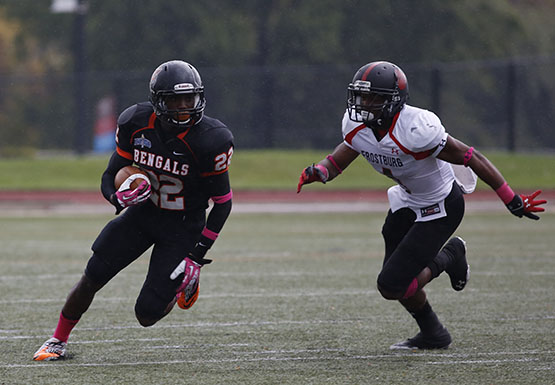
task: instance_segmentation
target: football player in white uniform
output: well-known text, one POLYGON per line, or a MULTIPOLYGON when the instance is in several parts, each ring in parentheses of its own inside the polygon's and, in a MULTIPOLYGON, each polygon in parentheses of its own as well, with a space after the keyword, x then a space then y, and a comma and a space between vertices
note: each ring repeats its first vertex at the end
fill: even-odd
POLYGON ((445 349, 451 344, 451 336, 432 309, 423 290, 424 286, 444 271, 449 275, 453 289, 458 291, 464 288, 469 279, 470 271, 466 256, 466 243, 461 237, 452 237, 464 215, 464 193, 473 192, 478 177, 494 189, 511 213, 517 216, 539 219, 534 213, 545 210, 537 205, 545 204, 546 200, 535 200, 540 190, 528 196, 514 193, 496 167, 480 152, 447 134, 439 118, 432 112, 408 105, 408 81, 402 70, 391 62, 377 61, 365 65, 358 70, 348 88, 347 109, 342 121, 343 141, 325 159, 304 169, 300 177, 297 192, 301 191, 303 185, 317 181, 325 183, 339 175, 360 154, 379 172, 393 179, 397 184, 387 191, 390 207, 382 229, 385 246, 384 262, 377 280, 378 289, 385 299, 398 300, 416 321, 420 329, 416 336, 392 345, 392 349, 445 349))

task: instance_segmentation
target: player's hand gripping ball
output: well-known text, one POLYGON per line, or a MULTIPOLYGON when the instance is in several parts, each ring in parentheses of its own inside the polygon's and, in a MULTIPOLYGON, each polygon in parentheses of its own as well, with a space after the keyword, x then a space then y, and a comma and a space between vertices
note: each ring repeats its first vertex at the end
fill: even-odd
POLYGON ((125 166, 116 173, 114 183, 117 190, 114 195, 121 209, 144 202, 145 200, 149 198, 151 191, 151 184, 147 173, 139 168, 134 166, 125 166))

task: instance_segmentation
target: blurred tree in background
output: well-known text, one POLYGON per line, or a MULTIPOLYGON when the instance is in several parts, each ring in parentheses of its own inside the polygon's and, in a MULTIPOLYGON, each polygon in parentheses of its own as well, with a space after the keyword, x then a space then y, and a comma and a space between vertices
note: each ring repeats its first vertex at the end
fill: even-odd
POLYGON ((0 147, 0 155, 24 148, 71 149, 76 135, 82 135, 89 149, 92 138, 96 102, 107 95, 114 96, 119 112, 128 105, 147 98, 149 76, 160 62, 176 58, 191 62, 199 69, 205 82, 208 101, 207 113, 220 118, 234 131, 238 145, 242 147, 328 147, 341 140, 339 125, 345 105, 346 86, 356 69, 369 61, 384 59, 402 65, 409 77, 412 104, 439 112, 449 132, 483 146, 505 147, 506 126, 518 123, 518 148, 545 147, 555 148, 548 126, 554 117, 555 24, 551 19, 555 11, 555 0, 469 0, 465 1, 425 0, 374 1, 367 0, 214 0, 203 2, 187 2, 183 0, 87 0, 82 46, 84 58, 83 100, 75 100, 76 18, 74 14, 52 13, 52 0, 0 0, 0 134, 4 139, 0 147), (81 134, 74 126, 79 103, 86 103, 86 130, 81 134), (520 112, 511 118, 511 101, 506 93, 520 95, 515 107, 520 112), (514 85, 509 72, 515 70, 514 85))

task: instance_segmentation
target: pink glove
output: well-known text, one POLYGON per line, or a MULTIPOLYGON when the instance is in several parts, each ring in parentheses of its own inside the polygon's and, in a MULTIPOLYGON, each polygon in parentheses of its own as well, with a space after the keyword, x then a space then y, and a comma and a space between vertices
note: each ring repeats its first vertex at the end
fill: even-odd
POLYGON ((151 191, 151 185, 147 181, 143 180, 137 188, 133 189, 123 187, 127 184, 125 182, 115 194, 118 202, 122 209, 130 206, 139 204, 149 198, 151 191))
POLYGON ((317 181, 324 183, 329 179, 329 173, 327 168, 319 164, 313 165, 305 168, 300 176, 297 188, 297 194, 301 191, 303 185, 311 183, 317 181))
POLYGON ((177 291, 178 300, 177 302, 180 308, 186 309, 190 308, 195 303, 198 296, 200 269, 202 265, 194 261, 187 256, 173 271, 170 276, 170 280, 174 280, 184 273, 182 282, 177 291))
POLYGON ((187 256, 173 271, 170 276, 170 280, 175 280, 179 275, 184 274, 182 282, 177 291, 187 290, 187 288, 193 288, 198 285, 200 271, 201 265, 194 261, 187 256))

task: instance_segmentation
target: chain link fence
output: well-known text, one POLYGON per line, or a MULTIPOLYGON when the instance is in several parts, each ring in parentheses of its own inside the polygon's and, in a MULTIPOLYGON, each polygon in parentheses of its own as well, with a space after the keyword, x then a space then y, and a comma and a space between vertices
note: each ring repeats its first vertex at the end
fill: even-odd
MULTIPOLYGON (((552 123, 555 118, 555 57, 538 57, 525 59, 429 64, 400 64, 409 79, 410 96, 409 104, 432 110, 438 114, 449 133, 467 143, 478 147, 514 151, 554 151, 555 136, 551 134, 552 123)), ((249 67, 198 67, 205 85, 207 101, 206 114, 221 120, 232 129, 237 148, 303 148, 330 149, 341 141, 341 119, 346 106, 347 86, 359 65, 316 65, 301 66, 249 67)), ((37 150, 57 150, 84 153, 95 151, 110 151, 106 146, 98 148, 99 136, 104 135, 104 143, 114 144, 106 136, 113 137, 113 119, 126 107, 137 102, 147 100, 150 72, 117 72, 88 72, 84 74, 46 74, 42 76, 20 76, 0 75, 0 131, 3 139, 0 145, 0 155, 4 156, 37 150)))

